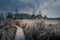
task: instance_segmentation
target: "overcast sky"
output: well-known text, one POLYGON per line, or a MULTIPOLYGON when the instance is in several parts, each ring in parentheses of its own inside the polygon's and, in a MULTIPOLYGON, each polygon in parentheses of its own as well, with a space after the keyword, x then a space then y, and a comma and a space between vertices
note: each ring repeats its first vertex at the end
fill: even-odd
POLYGON ((55 0, 57 1, 53 0, 0 0, 0 11, 5 11, 3 12, 10 11, 14 11, 16 9, 20 12, 28 12, 29 14, 34 12, 34 10, 36 14, 38 14, 40 10, 42 15, 47 15, 49 17, 60 17, 60 0, 55 0))

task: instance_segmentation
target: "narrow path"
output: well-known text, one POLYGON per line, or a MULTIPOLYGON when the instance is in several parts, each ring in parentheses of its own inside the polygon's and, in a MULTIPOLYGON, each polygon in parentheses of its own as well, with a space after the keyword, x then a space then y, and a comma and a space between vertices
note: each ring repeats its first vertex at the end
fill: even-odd
POLYGON ((15 26, 17 27, 16 35, 14 40, 25 40, 25 36, 22 28, 18 26, 14 25, 15 26))

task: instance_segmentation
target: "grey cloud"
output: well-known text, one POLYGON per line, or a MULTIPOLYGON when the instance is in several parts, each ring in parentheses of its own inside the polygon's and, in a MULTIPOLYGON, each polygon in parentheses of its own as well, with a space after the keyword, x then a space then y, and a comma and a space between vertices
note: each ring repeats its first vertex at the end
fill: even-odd
POLYGON ((56 2, 53 0, 0 0, 0 12, 1 10, 4 11, 13 11, 14 9, 18 9, 19 11, 23 10, 24 11, 30 11, 31 13, 31 9, 33 12, 34 10, 38 12, 37 13, 41 10, 43 15, 48 15, 46 16, 52 17, 52 16, 56 17, 60 15, 59 12, 60 14, 60 0, 57 0, 56 2))
POLYGON ((5 10, 3 11, 8 10, 16 9, 21 10, 27 10, 28 8, 32 8, 33 11, 35 9, 35 5, 33 5, 33 4, 29 2, 25 2, 16 0, 0 0, 0 10, 5 10))
POLYGON ((47 5, 46 4, 44 8, 44 4, 42 7, 43 7, 42 13, 43 11, 43 16, 44 14, 47 15, 49 17, 60 17, 60 0, 57 0, 56 2, 53 0, 51 0, 47 2, 46 1, 42 3, 46 3, 47 5))

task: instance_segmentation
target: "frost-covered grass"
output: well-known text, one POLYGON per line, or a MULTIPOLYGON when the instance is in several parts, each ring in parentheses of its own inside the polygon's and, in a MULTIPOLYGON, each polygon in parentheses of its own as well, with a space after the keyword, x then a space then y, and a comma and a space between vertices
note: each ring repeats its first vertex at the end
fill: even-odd
POLYGON ((0 22, 0 40, 14 40, 15 35, 16 31, 16 27, 11 25, 11 21, 5 20, 4 20, 0 22))
POLYGON ((16 23, 15 24, 23 28, 25 35, 27 40, 60 40, 60 23, 59 25, 60 21, 58 20, 16 20, 16 23), (48 24, 46 24, 47 21, 48 24))
MULTIPOLYGON (((9 26, 10 25, 10 27, 13 23, 14 24, 22 28, 24 32, 26 39, 27 40, 60 40, 60 20, 10 20, 12 21, 5 20, 4 23, 5 25, 8 24, 9 24, 8 27, 7 25, 6 28, 9 29, 9 26), (8 21, 8 22, 7 23, 7 21, 8 21)), ((13 29, 11 27, 11 31, 11 33, 13 29)), ((1 26, 3 23, 0 24, 1 26)), ((4 30, 3 32, 5 33, 4 30)), ((2 26, 4 27, 5 27, 5 26, 2 26)), ((14 26, 12 26, 12 27, 13 27, 14 26)))

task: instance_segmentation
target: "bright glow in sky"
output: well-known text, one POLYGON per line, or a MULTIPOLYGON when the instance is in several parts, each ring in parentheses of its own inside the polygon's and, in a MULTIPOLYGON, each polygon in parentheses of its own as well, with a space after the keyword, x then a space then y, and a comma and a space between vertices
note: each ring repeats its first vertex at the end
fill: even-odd
POLYGON ((40 10, 42 14, 43 15, 47 15, 49 17, 60 17, 60 0, 55 0, 57 1, 53 0, 0 0, 0 11, 5 11, 3 12, 8 11, 14 11, 16 9, 20 12, 28 12, 29 14, 34 12, 32 11, 35 11, 37 15, 39 12, 40 10))

